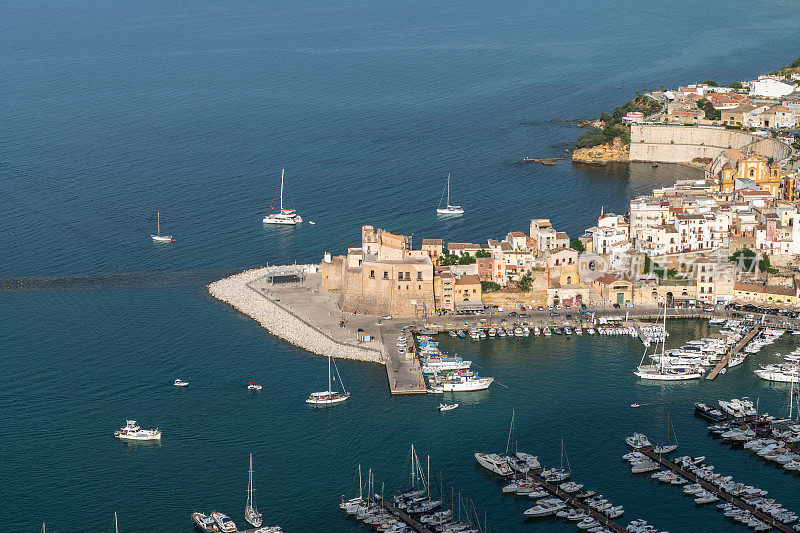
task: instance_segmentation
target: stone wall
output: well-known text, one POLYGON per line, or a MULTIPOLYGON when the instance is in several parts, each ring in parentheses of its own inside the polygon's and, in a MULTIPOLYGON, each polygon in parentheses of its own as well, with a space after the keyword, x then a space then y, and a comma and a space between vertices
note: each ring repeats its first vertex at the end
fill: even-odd
POLYGON ((714 127, 692 127, 673 125, 633 125, 631 129, 630 161, 639 161, 673 163, 689 163, 695 158, 715 158, 726 149, 731 148, 752 153, 779 161, 787 157, 791 152, 790 147, 777 140, 754 135, 740 131, 714 127))

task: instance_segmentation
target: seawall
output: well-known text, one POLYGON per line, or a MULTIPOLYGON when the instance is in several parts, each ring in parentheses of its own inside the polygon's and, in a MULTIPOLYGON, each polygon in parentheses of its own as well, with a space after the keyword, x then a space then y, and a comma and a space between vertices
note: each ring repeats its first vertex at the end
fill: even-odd
MULTIPOLYGON (((324 331, 260 292, 250 285, 266 277, 275 267, 263 267, 242 272, 215 282, 206 287, 211 296, 230 305, 237 310, 252 318, 274 335, 300 348, 319 355, 384 364, 383 354, 381 350, 348 343, 336 340, 324 331)), ((303 287, 302 292, 307 292, 303 287)))
POLYGON ((630 161, 674 163, 689 163, 695 158, 709 158, 713 160, 725 150, 732 148, 745 152, 751 152, 761 156, 779 161, 789 156, 792 150, 789 146, 775 139, 762 137, 737 130, 731 130, 715 127, 671 125, 632 125, 631 132, 630 161))

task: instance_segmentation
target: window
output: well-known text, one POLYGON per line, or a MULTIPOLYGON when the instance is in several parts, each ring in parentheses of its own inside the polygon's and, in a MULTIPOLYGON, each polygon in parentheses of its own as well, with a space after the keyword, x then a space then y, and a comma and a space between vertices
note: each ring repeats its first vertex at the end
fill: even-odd
POLYGON ((399 272, 398 275, 398 279, 399 281, 403 281, 404 277, 403 272, 399 272))
POLYGON ((388 280, 389 278, 388 271, 384 271, 383 275, 383 279, 388 280))
POLYGON ((750 177, 754 177, 754 169, 750 169, 749 171, 749 175, 750 177))
POLYGON ((422 281, 423 277, 422 279, 422 272, 417 272, 417 279, 418 281, 422 281))
POLYGON ((372 270, 370 272, 370 278, 374 279, 375 277, 375 272, 376 271, 372 270))
POLYGON ((407 281, 411 279, 410 272, 406 272, 405 275, 405 280, 407 281))

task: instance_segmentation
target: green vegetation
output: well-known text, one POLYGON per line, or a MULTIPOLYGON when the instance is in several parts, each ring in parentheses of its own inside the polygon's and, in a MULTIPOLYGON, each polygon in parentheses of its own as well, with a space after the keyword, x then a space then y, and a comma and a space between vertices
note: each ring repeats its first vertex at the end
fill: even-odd
POLYGON ((464 265, 471 264, 476 262, 476 258, 472 256, 466 252, 462 255, 450 253, 450 252, 447 248, 443 248, 442 255, 440 261, 441 264, 446 266, 453 265, 464 265))
POLYGON ((497 291, 501 289, 501 287, 498 283, 491 281, 481 281, 481 288, 483 292, 497 291))
POLYGON ((737 81, 733 82, 728 86, 730 87, 738 90, 743 88, 743 84, 741 82, 737 81))
POLYGON ((516 283, 517 286, 521 291, 525 292, 529 291, 532 285, 532 275, 530 271, 527 271, 516 283))
POLYGON ((712 80, 706 80, 702 83, 712 87, 717 87, 719 86, 717 82, 712 80))
POLYGON ((765 254, 762 255, 760 260, 756 252, 746 248, 736 252, 728 259, 732 262, 736 263, 739 269, 745 271, 754 271, 757 263, 758 270, 762 272, 777 273, 777 269, 772 268, 770 262, 769 257, 765 254))
POLYGON ((793 61, 788 65, 780 69, 771 73, 774 75, 784 76, 788 76, 794 73, 800 73, 800 57, 799 57, 793 61))
POLYGON ((697 101, 697 107, 705 111, 705 118, 712 120, 721 120, 721 111, 715 109, 712 103, 705 98, 701 98, 701 99, 697 101))
POLYGON ((475 254, 475 258, 487 258, 491 257, 491 253, 487 250, 478 250, 475 254))
POLYGON ((677 278, 677 271, 674 269, 668 269, 663 267, 654 261, 647 255, 645 253, 644 266, 644 274, 654 274, 661 279, 673 279, 677 278))
POLYGON ((630 112, 640 112, 647 116, 660 112, 663 107, 657 101, 636 90, 635 98, 620 106, 615 107, 611 114, 603 112, 599 118, 605 126, 592 128, 579 137, 576 144, 577 148, 588 148, 600 145, 605 145, 613 143, 614 139, 619 138, 625 146, 630 144, 630 128, 624 125, 622 119, 630 112))
POLYGON ((630 130, 625 126, 608 123, 602 128, 591 128, 579 137, 576 143, 576 148, 588 148, 600 145, 609 144, 613 143, 615 138, 620 138, 624 145, 630 144, 630 130))
POLYGON ((575 250, 579 253, 583 253, 585 251, 585 247, 583 243, 583 242, 578 239, 571 239, 570 243, 570 247, 575 250))
POLYGON ((613 124, 621 124, 622 118, 629 112, 641 112, 646 116, 659 112, 662 108, 660 103, 636 90, 636 97, 621 106, 615 107, 611 115, 613 124))

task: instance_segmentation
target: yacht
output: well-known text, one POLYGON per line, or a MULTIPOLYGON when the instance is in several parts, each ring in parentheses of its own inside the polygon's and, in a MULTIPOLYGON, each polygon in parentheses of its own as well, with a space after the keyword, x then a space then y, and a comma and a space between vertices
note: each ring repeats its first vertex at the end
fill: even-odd
POLYGON ((450 172, 448 175, 446 186, 446 192, 447 200, 446 207, 442 208, 441 205, 444 198, 444 192, 440 202, 439 206, 437 209, 437 215, 448 216, 459 216, 464 214, 464 209, 460 206, 450 204, 450 172))
POLYGON ((256 528, 260 527, 262 523, 262 514, 257 509, 254 501, 253 494, 254 491, 253 484, 252 452, 250 455, 249 478, 247 492, 247 499, 244 512, 246 521, 256 528))
POLYGON ((433 381, 431 389, 437 392, 455 392, 476 391, 488 389, 495 378, 489 377, 480 378, 476 373, 470 372, 454 372, 433 381))
POLYGON ((212 518, 215 522, 220 532, 225 533, 233 533, 237 531, 235 523, 226 515, 218 511, 213 511, 211 515, 212 518))
POLYGON ((513 472, 509 465, 506 457, 496 454, 475 453, 474 455, 478 463, 483 467, 492 472, 505 477, 511 476, 513 472))
POLYGON ((160 212, 157 212, 157 232, 155 235, 151 234, 151 237, 153 241, 161 243, 166 243, 173 242, 176 240, 172 236, 168 235, 161 235, 160 230, 160 212))
POLYGON ((565 509, 567 505, 562 500, 555 498, 546 498, 548 499, 539 500, 535 506, 524 511, 524 515, 527 517, 539 517, 552 515, 558 511, 565 509))
POLYGON ((162 433, 158 428, 154 429, 146 430, 140 428, 135 420, 127 420, 125 427, 115 431, 114 436, 119 439, 123 440, 140 441, 161 440, 162 433))
POLYGON ((769 381, 791 383, 800 379, 800 372, 797 364, 784 363, 786 364, 780 364, 764 365, 753 372, 760 378, 769 381))
POLYGON ((634 433, 633 436, 626 437, 625 442, 626 440, 627 445, 635 449, 651 446, 650 442, 646 436, 640 433, 634 433))
POLYGON ((345 389, 334 362, 333 364, 339 378, 339 383, 342 383, 342 392, 332 390, 332 378, 331 369, 332 359, 330 355, 328 357, 328 390, 320 392, 314 392, 310 394, 306 401, 306 403, 313 405, 331 405, 341 403, 349 399, 350 395, 345 389))
MULTIPOLYGON (((668 363, 668 357, 665 353, 665 346, 666 336, 662 339, 661 353, 658 357, 659 365, 644 365, 644 359, 647 353, 646 347, 641 361, 634 374, 642 379, 650 380, 671 381, 681 381, 701 378, 702 374, 698 366, 679 363, 668 363)), ((666 306, 664 309, 664 331, 666 331, 666 306)))
POLYGON ((736 418, 742 418, 748 416, 752 416, 757 414, 753 404, 746 396, 741 399, 733 399, 729 401, 719 400, 718 403, 723 411, 736 418))
POLYGON ((298 215, 294 209, 288 208, 284 208, 283 203, 284 177, 284 169, 282 169, 280 184, 280 198, 279 209, 277 212, 273 212, 274 204, 274 198, 266 215, 263 220, 263 224, 296 225, 302 223, 302 218, 298 215))
POLYGON ((207 515, 199 512, 194 512, 192 515, 192 519, 194 523, 196 528, 205 533, 217 533, 220 531, 214 519, 207 515))
POLYGON ((715 408, 703 403, 695 403, 695 412, 700 416, 710 421, 715 422, 719 422, 724 420, 727 418, 724 413, 715 408))

